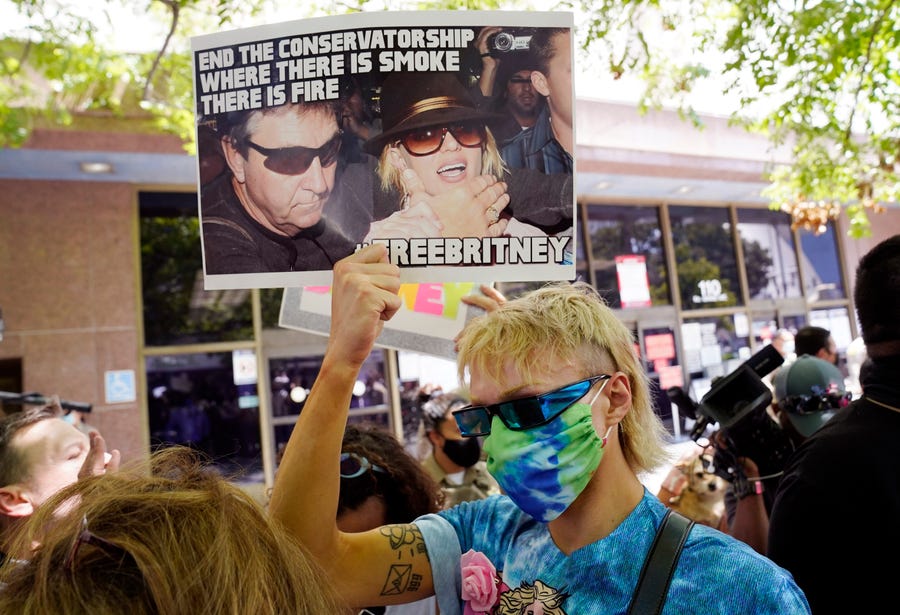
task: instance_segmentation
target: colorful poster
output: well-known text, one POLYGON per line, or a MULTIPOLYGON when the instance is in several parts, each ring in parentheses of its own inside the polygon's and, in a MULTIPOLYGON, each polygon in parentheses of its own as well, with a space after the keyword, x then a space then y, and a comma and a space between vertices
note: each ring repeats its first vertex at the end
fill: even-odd
POLYGON ((649 286, 649 280, 645 256, 634 254, 630 255, 620 255, 615 257, 618 284, 621 303, 622 308, 643 307, 648 307, 652 305, 649 286))
MULTIPOLYGON (((472 308, 462 301, 463 296, 480 292, 475 283, 421 284, 402 284, 399 295, 403 300, 401 309, 387 322, 376 343, 381 346, 401 350, 407 350, 456 360, 454 339, 468 319, 483 313, 480 308, 472 308)), ((331 288, 327 286, 311 286, 302 288, 286 288, 283 295, 279 326, 328 336, 330 328, 331 288)))
POLYGON ((575 277, 574 120, 572 13, 553 12, 463 11, 364 12, 281 23, 193 37, 192 42, 198 149, 198 203, 206 289, 329 286, 334 263, 370 242, 384 242, 405 283, 571 280, 575 277))

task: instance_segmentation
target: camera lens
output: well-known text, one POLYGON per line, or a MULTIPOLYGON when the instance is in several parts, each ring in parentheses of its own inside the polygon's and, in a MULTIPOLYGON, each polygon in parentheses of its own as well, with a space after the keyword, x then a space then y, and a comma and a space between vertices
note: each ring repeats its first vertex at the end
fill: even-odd
POLYGON ((500 32, 489 38, 489 47, 497 51, 508 52, 513 48, 514 42, 514 38, 511 34, 504 32, 500 32))

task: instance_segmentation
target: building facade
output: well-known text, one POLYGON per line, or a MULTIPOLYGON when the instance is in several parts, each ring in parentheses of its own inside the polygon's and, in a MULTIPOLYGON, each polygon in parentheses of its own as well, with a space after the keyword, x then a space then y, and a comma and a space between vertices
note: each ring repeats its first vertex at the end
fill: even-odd
MULTIPOLYGON (((126 459, 145 455, 155 446, 181 442, 207 452, 227 471, 261 493, 272 481, 278 457, 318 370, 326 338, 277 327, 280 290, 203 291, 197 216, 197 161, 172 137, 100 131, 36 130, 25 148, 0 150, 0 391, 39 393, 92 404, 88 419, 126 459)), ((873 236, 862 240, 849 239, 846 218, 828 227, 824 235, 790 228, 788 215, 770 210, 760 194, 770 154, 767 141, 728 126, 726 118, 708 117, 702 133, 665 111, 639 115, 632 106, 580 99, 577 104, 578 273, 601 291, 635 333, 636 346, 652 379, 659 384, 660 412, 677 435, 684 429, 684 417, 666 401, 665 388, 681 386, 698 400, 716 377, 728 374, 767 343, 777 329, 817 324, 830 329, 842 350, 858 335, 851 294, 855 263, 872 245, 900 231, 900 208, 872 216, 873 236)), ((411 404, 420 384, 446 381, 448 367, 425 356, 377 349, 363 371, 351 414, 354 420, 375 420, 412 439, 417 426, 411 404)), ((506 283, 504 291, 513 295, 524 287, 506 283)))

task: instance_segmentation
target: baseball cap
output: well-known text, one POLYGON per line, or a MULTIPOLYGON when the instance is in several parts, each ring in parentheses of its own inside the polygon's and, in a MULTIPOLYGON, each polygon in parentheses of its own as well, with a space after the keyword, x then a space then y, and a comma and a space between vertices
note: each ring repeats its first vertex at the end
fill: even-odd
POLYGON ((805 437, 809 437, 832 417, 838 409, 848 404, 851 397, 845 391, 843 375, 834 365, 826 361, 810 355, 802 355, 793 362, 779 369, 774 380, 776 401, 799 433, 805 437))

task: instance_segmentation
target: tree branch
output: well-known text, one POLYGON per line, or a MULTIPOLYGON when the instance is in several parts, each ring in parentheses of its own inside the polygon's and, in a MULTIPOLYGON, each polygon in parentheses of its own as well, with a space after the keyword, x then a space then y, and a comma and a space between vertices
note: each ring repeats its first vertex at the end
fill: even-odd
POLYGON ((172 11, 172 16, 171 25, 164 42, 161 48, 157 54, 149 71, 145 83, 141 98, 142 101, 147 100, 154 75, 164 55, 176 29, 179 17, 179 6, 177 0, 159 0, 172 11))

